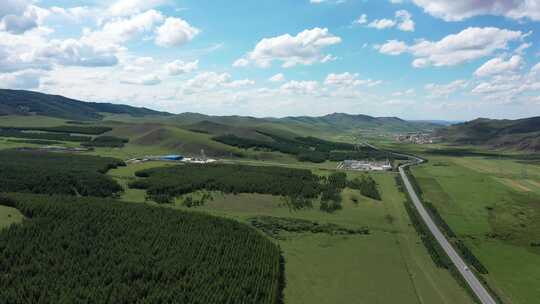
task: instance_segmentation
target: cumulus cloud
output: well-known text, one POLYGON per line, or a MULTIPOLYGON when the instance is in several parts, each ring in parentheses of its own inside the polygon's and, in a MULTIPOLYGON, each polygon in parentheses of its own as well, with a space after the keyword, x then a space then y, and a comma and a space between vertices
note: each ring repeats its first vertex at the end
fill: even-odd
POLYGON ((415 29, 415 23, 412 19, 412 16, 408 11, 404 10, 400 10, 395 13, 396 20, 398 20, 397 28, 400 30, 405 31, 414 31, 415 29))
POLYGON ((536 0, 500 0, 482 1, 460 0, 412 0, 416 5, 424 9, 425 12, 447 21, 460 21, 472 17, 482 15, 488 15, 503 16, 514 19, 519 19, 526 18, 537 21, 540 20, 540 2, 536 0))
POLYGON ((357 24, 366 24, 368 22, 368 18, 366 14, 362 14, 362 15, 352 23, 357 24))
POLYGON ((381 53, 391 55, 399 55, 406 52, 411 54, 416 58, 413 62, 414 67, 421 68, 431 66, 441 67, 442 66, 453 66, 491 55, 498 50, 507 49, 509 43, 523 38, 523 33, 520 31, 514 31, 490 27, 481 28, 475 27, 470 27, 457 34, 449 35, 438 41, 419 40, 414 44, 410 46, 401 41, 391 40, 384 44, 376 47, 381 53))
POLYGON ((380 30, 382 29, 391 28, 395 26, 396 25, 395 21, 388 19, 377 19, 368 24, 368 27, 375 28, 380 30))
POLYGON ((416 93, 415 89, 411 89, 413 88, 403 91, 399 91, 392 93, 392 96, 395 97, 411 97, 416 95, 416 93))
POLYGON ((281 91, 285 92, 286 93, 290 93, 304 95, 312 94, 316 92, 319 85, 320 84, 316 81, 299 81, 293 80, 284 84, 280 87, 281 91))
POLYGON ((401 41, 393 40, 389 40, 384 44, 375 46, 375 48, 379 50, 382 54, 393 55, 399 55, 407 51, 408 51, 408 47, 406 43, 401 41))
POLYGON ((375 86, 381 83, 381 81, 376 81, 369 79, 365 80, 359 79, 359 74, 355 73, 354 74, 347 72, 340 74, 336 74, 332 73, 328 75, 325 80, 325 85, 341 87, 350 87, 362 85, 375 86))
POLYGON ((148 86, 152 86, 157 85, 161 83, 161 79, 158 76, 153 74, 149 74, 132 80, 122 80, 121 83, 139 85, 148 86))
POLYGON ((136 14, 150 9, 155 8, 167 3, 167 0, 118 0, 111 5, 108 10, 112 16, 124 16, 136 14))
POLYGON ((236 80, 229 82, 223 84, 224 87, 233 88, 238 88, 248 86, 255 85, 255 81, 248 79, 244 79, 242 80, 236 80))
POLYGON ((538 63, 531 68, 531 73, 536 74, 540 74, 540 63, 538 63))
POLYGON ((209 92, 211 90, 216 90, 220 88, 239 88, 254 85, 255 81, 248 79, 236 80, 232 80, 230 73, 224 73, 210 72, 202 72, 198 74, 194 77, 186 82, 183 88, 183 93, 188 94, 209 92))
POLYGON ((309 65, 319 62, 325 62, 334 57, 322 54, 323 49, 330 46, 341 43, 341 38, 329 33, 328 28, 314 28, 298 33, 295 37, 288 34, 270 38, 264 38, 255 46, 254 50, 248 53, 245 57, 240 59, 235 62, 235 66, 243 66, 251 62, 260 67, 270 67, 273 61, 281 61, 283 67, 292 67, 300 64, 309 65))
POLYGON ((94 30, 85 29, 81 40, 87 44, 92 45, 97 49, 112 51, 118 51, 122 49, 122 45, 121 44, 131 40, 143 34, 151 32, 154 28, 164 20, 164 16, 159 12, 155 10, 149 10, 145 12, 137 14, 124 18, 116 18, 105 23, 100 29, 94 30))
POLYGON ((538 71, 540 71, 540 66, 538 65, 532 67, 529 73, 522 74, 516 73, 506 73, 496 74, 480 83, 473 88, 471 92, 476 95, 482 96, 484 99, 499 103, 508 103, 513 101, 520 100, 523 102, 527 102, 531 100, 531 95, 538 96, 540 92, 540 81, 538 71))
POLYGON ((0 74, 0 88, 11 89, 34 89, 40 86, 41 79, 44 75, 43 71, 30 70, 25 70, 12 73, 6 73, 0 74))
POLYGON ((0 6, 0 30, 6 31, 15 34, 21 34, 38 26, 38 15, 35 6, 31 5, 33 1, 25 0, 3 0, 0 6))
POLYGON ((271 82, 281 82, 285 81, 285 77, 284 74, 280 73, 279 73, 277 74, 276 74, 268 79, 271 82))
POLYGON ((197 60, 190 62, 185 62, 181 60, 176 60, 167 64, 166 65, 166 69, 169 75, 178 75, 192 72, 198 69, 198 65, 199 61, 197 60))
POLYGON ((233 67, 245 67, 249 65, 249 61, 248 60, 244 58, 239 58, 241 59, 237 59, 233 64, 233 67))
POLYGON ((476 70, 474 74, 478 77, 485 77, 499 74, 503 73, 514 72, 518 70, 522 66, 523 62, 523 58, 518 55, 513 55, 510 59, 506 60, 500 57, 489 60, 476 70))
POLYGON ((431 83, 426 85, 425 88, 430 94, 429 98, 438 98, 442 97, 446 98, 457 91, 466 88, 468 85, 467 81, 463 80, 457 80, 447 84, 435 84, 431 83))
POLYGON ((192 40, 196 36, 200 33, 199 29, 192 26, 189 23, 182 19, 174 17, 170 17, 166 19, 164 24, 159 27, 156 31, 157 35, 155 41, 157 45, 165 47, 181 46, 192 40))
POLYGON ((66 66, 77 66, 94 67, 113 66, 118 63, 118 59, 115 54, 97 50, 91 45, 84 42, 73 39, 68 39, 66 40, 53 40, 45 45, 36 49, 30 53, 28 58, 33 62, 51 63, 66 66))
MULTIPOLYGON (((412 15, 408 11, 404 10, 400 10, 395 13, 395 19, 386 19, 386 18, 374 20, 367 25, 367 27, 373 28, 381 30, 395 27, 402 31, 415 31, 415 23, 412 19, 412 15)), ((367 16, 363 15, 364 19, 355 21, 355 23, 360 24, 367 23, 367 16), (364 23, 360 23, 361 20, 364 23)))

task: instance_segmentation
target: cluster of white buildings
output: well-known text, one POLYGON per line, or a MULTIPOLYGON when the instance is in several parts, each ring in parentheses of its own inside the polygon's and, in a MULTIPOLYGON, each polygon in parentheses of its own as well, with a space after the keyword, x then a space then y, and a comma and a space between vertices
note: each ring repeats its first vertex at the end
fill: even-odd
POLYGON ((180 155, 166 155, 162 156, 146 156, 139 158, 133 158, 126 161, 128 163, 138 163, 152 161, 157 161, 178 162, 195 163, 199 164, 203 164, 216 162, 216 159, 197 157, 184 157, 180 155))
POLYGON ((396 136, 396 140, 399 142, 406 142, 416 144, 431 144, 435 141, 431 134, 427 133, 424 133, 418 132, 417 133, 413 133, 401 134, 396 136))
POLYGON ((357 160, 346 160, 338 164, 338 169, 352 170, 361 171, 385 171, 392 170, 392 165, 388 159, 384 161, 357 160))

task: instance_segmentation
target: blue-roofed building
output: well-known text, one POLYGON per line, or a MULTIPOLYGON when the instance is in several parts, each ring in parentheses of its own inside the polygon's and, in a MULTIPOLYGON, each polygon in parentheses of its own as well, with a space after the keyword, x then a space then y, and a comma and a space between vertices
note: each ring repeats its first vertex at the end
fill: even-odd
POLYGON ((179 161, 183 160, 184 157, 180 155, 167 155, 160 157, 161 160, 170 161, 179 161))

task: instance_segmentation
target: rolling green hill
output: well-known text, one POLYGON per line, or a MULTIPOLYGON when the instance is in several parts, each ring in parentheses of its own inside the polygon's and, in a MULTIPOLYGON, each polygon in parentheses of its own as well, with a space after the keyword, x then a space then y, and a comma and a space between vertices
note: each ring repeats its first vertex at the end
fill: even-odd
POLYGON ((513 149, 529 151, 540 151, 540 117, 527 118, 515 120, 496 120, 481 118, 464 123, 454 125, 446 128, 440 129, 435 134, 440 137, 445 141, 458 144, 477 145, 489 146, 494 148, 513 149))
POLYGON ((104 116, 100 113, 123 114, 127 114, 133 116, 158 115, 162 116, 171 114, 156 111, 144 108, 138 108, 125 105, 121 105, 106 103, 85 102, 56 95, 51 95, 29 91, 0 89, 0 115, 37 115, 76 120, 100 120, 104 116))
MULTIPOLYGON (((111 154, 118 157, 135 156, 143 154, 182 153, 189 155, 199 155, 202 149, 210 156, 220 157, 227 156, 237 156, 267 158, 284 157, 277 152, 261 151, 253 151, 236 147, 214 140, 218 136, 233 135, 239 138, 273 143, 272 136, 284 139, 294 140, 299 137, 314 137, 335 141, 347 141, 358 135, 371 134, 375 135, 402 132, 431 130, 439 126, 431 123, 406 121, 395 117, 376 117, 338 113, 317 117, 306 116, 277 118, 261 118, 245 116, 215 116, 185 112, 177 115, 124 105, 85 102, 56 95, 50 95, 31 91, 9 90, 0 90, 0 125, 4 128, 25 128, 25 132, 31 130, 41 130, 45 127, 64 128, 79 124, 90 124, 94 127, 105 127, 111 129, 106 135, 124 138, 129 141, 123 149, 112 150, 111 154)), ((31 137, 44 136, 35 134, 22 134, 31 137)))
POLYGON ((343 133, 374 132, 394 133, 424 131, 430 131, 440 127, 438 124, 427 122, 416 122, 408 121, 395 117, 374 117, 360 114, 356 115, 341 113, 335 113, 318 117, 304 116, 277 118, 258 118, 246 116, 211 116, 194 113, 183 113, 170 118, 177 123, 184 126, 199 125, 202 131, 206 131, 212 134, 218 134, 231 127, 233 127, 238 131, 243 128, 248 128, 271 129, 284 132, 288 131, 294 133, 302 135, 311 135, 314 133, 329 136, 343 133), (223 126, 218 128, 219 125, 223 126))

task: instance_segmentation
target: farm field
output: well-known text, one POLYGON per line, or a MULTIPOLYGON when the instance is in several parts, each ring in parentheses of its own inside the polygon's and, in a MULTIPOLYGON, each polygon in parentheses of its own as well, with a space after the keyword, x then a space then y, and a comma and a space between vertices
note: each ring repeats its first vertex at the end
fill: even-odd
MULTIPOLYGON (((412 226, 403 206, 404 197, 396 188, 393 174, 372 174, 381 187, 383 198, 382 203, 362 196, 357 191, 347 188, 343 192, 343 209, 332 214, 321 212, 316 202, 313 208, 294 211, 290 210, 282 197, 269 195, 253 194, 223 194, 211 191, 213 200, 207 201, 204 206, 189 208, 183 206, 178 199, 172 207, 176 209, 196 211, 233 219, 248 223, 250 219, 256 216, 266 215, 276 217, 315 221, 321 224, 329 223, 352 229, 368 226, 370 231, 370 235, 335 235, 308 233, 288 234, 286 239, 275 240, 283 251, 286 263, 286 276, 285 303, 394 303, 398 301, 402 303, 472 303, 471 299, 445 269, 440 269, 435 266, 412 226), (358 204, 353 203, 352 197, 359 198, 358 204), (392 286, 392 292, 387 292, 388 286, 392 286)), ((139 170, 162 166, 164 163, 141 163, 112 170, 108 173, 121 184, 126 185, 135 178, 133 174, 139 170)), ((122 197, 124 201, 145 202, 145 191, 136 189, 126 189, 122 197)), ((327 175, 330 171, 320 169, 312 172, 327 175)), ((349 179, 359 173, 350 173, 349 179)), ((190 194, 195 198, 200 194, 190 194)))
POLYGON ((489 274, 485 276, 491 287, 495 289, 500 296, 509 303, 534 303, 540 296, 540 248, 532 245, 540 241, 540 167, 509 159, 471 157, 427 156, 430 161, 426 164, 413 168, 412 171, 422 189, 424 200, 433 203, 448 224, 488 269, 489 274))

